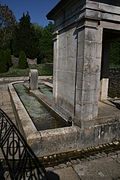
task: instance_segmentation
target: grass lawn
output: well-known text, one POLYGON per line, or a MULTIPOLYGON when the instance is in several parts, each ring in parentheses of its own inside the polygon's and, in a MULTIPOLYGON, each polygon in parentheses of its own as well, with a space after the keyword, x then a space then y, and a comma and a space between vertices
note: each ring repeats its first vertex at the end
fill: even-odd
POLYGON ((9 71, 5 73, 1 73, 0 76, 1 77, 13 77, 24 76, 28 76, 29 74, 29 70, 32 69, 37 69, 38 71, 39 76, 43 76, 45 75, 47 76, 52 75, 53 71, 52 73, 52 69, 49 64, 41 64, 37 65, 29 65, 29 68, 25 69, 20 69, 15 66, 12 66, 9 70, 9 71))

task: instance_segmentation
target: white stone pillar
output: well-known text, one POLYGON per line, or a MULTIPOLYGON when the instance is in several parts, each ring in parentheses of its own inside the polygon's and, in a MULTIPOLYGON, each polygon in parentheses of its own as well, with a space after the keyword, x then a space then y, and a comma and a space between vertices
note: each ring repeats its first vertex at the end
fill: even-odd
POLYGON ((29 88, 30 90, 34 90, 38 89, 38 70, 36 69, 31 69, 29 75, 30 82, 29 83, 29 88))
POLYGON ((59 46, 59 39, 58 32, 56 32, 55 31, 53 40, 54 42, 54 51, 53 66, 53 95, 55 103, 57 103, 58 89, 58 58, 59 48, 58 50, 59 46))
POLYGON ((100 95, 99 100, 102 101, 106 100, 108 97, 108 90, 109 82, 109 78, 102 78, 100 84, 100 95))
POLYGON ((102 59, 101 72, 101 76, 100 89, 100 93, 99 100, 100 100, 102 101, 107 99, 108 98, 108 94, 109 80, 109 65, 110 61, 109 63, 110 59, 110 41, 107 41, 104 36, 103 41, 102 55, 102 59))
POLYGON ((80 28, 78 32, 78 47, 77 68, 77 72, 76 93, 76 98, 75 117, 76 124, 80 126, 82 122, 86 121, 91 120, 97 117, 98 113, 98 102, 100 83, 100 76, 101 64, 102 44, 102 36, 103 30, 102 28, 98 26, 97 22, 93 24, 89 22, 85 22, 85 26, 80 28))

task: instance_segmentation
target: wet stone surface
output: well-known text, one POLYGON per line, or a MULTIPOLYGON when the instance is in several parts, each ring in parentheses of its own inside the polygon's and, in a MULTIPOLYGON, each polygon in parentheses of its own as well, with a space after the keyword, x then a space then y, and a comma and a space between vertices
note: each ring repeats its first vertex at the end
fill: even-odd
POLYGON ((59 119, 54 118, 48 110, 34 97, 30 94, 26 88, 25 88, 23 83, 18 83, 20 84, 15 84, 14 86, 20 98, 26 109, 33 121, 38 131, 42 130, 58 128, 69 126, 66 122, 61 119, 57 120, 59 119))
POLYGON ((53 99, 53 95, 52 88, 47 86, 43 84, 39 84, 38 87, 38 88, 40 91, 42 93, 48 97, 48 98, 53 99))

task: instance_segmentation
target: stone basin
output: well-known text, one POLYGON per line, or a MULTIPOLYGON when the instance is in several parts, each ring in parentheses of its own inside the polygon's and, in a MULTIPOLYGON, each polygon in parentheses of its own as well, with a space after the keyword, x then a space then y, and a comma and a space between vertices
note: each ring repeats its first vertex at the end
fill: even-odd
MULTIPOLYGON (((105 122, 99 118, 99 123, 96 119, 93 124, 91 122, 91 126, 87 126, 83 128, 81 128, 73 124, 72 126, 68 127, 64 127, 52 129, 42 130, 38 130, 33 122, 33 121, 27 111, 20 99, 13 85, 19 82, 15 82, 10 84, 9 85, 9 91, 16 119, 16 123, 19 130, 33 150, 38 157, 40 157, 67 152, 68 152, 93 146, 99 146, 97 145, 108 143, 120 139, 120 125, 119 116, 115 117, 113 117, 112 121, 110 120, 105 121, 105 122)), ((38 90, 34 90, 36 91, 30 91, 34 96, 48 108, 51 112, 56 111, 56 114, 58 114, 58 117, 61 116, 61 112, 60 112, 56 109, 52 103, 52 101, 38 90)), ((63 118, 64 120, 64 115, 63 118)))
MULTIPOLYGON (((67 122, 60 117, 56 117, 45 107, 44 106, 40 101, 29 92, 29 88, 28 90, 24 85, 24 83, 18 83, 13 85, 19 97, 27 111, 34 124, 38 131, 50 129, 60 128, 70 126, 70 123, 67 122)), ((44 94, 49 96, 47 97, 50 97, 50 95, 49 91, 51 90, 50 88, 45 86, 44 84, 40 84, 40 89, 43 90, 41 91, 46 93, 44 94)), ((51 93, 52 95, 52 92, 51 93)))

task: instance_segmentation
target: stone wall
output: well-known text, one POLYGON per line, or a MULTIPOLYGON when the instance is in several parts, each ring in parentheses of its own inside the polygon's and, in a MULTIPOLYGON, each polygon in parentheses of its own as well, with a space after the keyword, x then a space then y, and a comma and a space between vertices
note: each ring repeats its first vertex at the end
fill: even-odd
POLYGON ((72 114, 74 110, 73 105, 74 107, 74 102, 75 84, 75 77, 76 59, 76 55, 77 41, 75 32, 75 28, 73 28, 66 32, 59 34, 59 37, 57 38, 56 47, 58 49, 58 53, 57 51, 54 61, 54 77, 53 75, 54 81, 53 80, 54 86, 54 97, 58 97, 56 99, 56 103, 62 107, 62 108, 66 108, 67 105, 67 110, 72 114), (56 58, 59 57, 59 60, 56 58))
MULTIPOLYGON (((33 59, 27 58, 27 61, 29 65, 34 65, 35 64, 36 66, 37 62, 37 58, 33 59)), ((13 65, 18 65, 19 59, 19 58, 14 56, 13 54, 12 57, 11 55, 13 65)))
POLYGON ((35 64, 36 66, 37 62, 37 58, 33 59, 27 58, 27 61, 29 65, 34 65, 35 64))

